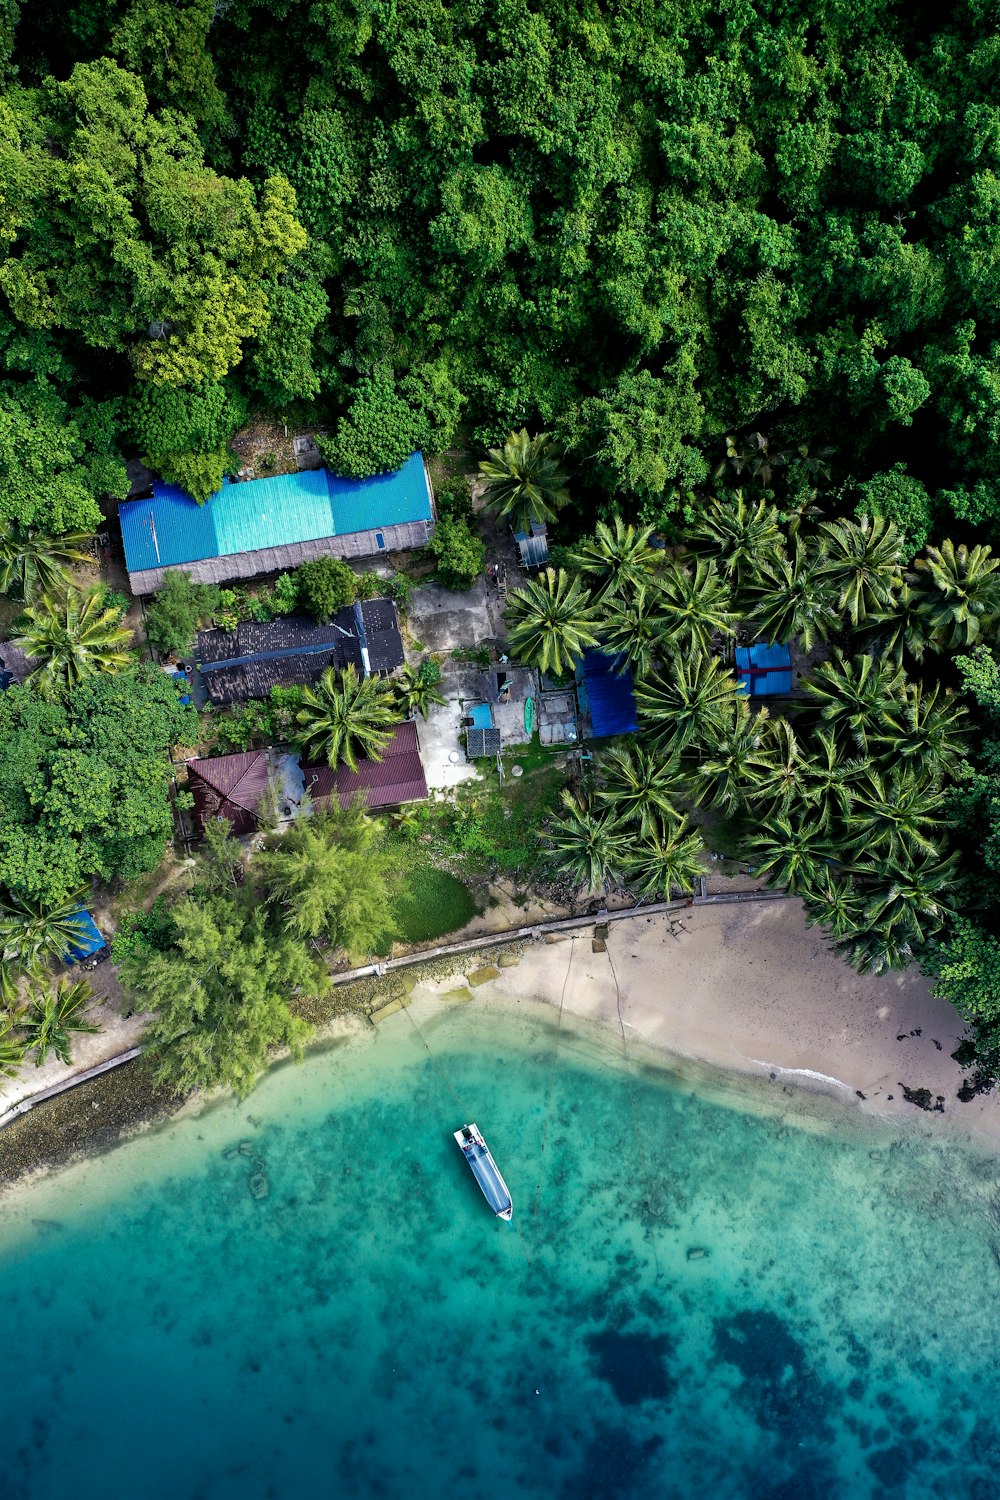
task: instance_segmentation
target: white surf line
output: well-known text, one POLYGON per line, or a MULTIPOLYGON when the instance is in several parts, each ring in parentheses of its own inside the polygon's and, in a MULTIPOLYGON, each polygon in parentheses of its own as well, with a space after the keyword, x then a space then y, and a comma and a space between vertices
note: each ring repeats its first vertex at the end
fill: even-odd
POLYGON ((836 1078, 808 1068, 786 1068, 761 1059, 749 1058, 750 1061, 764 1068, 769 1069, 772 1073, 783 1076, 794 1076, 805 1077, 832 1084, 854 1095, 856 1091, 851 1086, 836 1078))

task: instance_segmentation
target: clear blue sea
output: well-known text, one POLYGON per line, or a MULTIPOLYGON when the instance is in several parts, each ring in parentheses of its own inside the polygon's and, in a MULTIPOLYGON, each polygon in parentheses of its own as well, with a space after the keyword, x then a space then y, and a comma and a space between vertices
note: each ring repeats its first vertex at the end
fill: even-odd
POLYGON ((102 1496, 146 1500, 283 1500, 287 1497, 580 1500, 620 1497, 992 1497, 1000 1494, 1000 1231, 992 1216, 1000 1182, 998 1159, 935 1135, 916 1113, 911 1134, 873 1124, 839 1104, 623 1056, 615 1036, 561 1029, 541 1006, 505 1011, 481 1003, 416 1013, 430 1055, 407 1016, 273 1072, 246 1104, 220 1103, 0 1199, 4 1387, 3 1500, 102 1496), (518 1227, 493 1221, 450 1136, 466 1114, 483 1128, 515 1197, 518 1227), (248 1183, 255 1170, 266 1177, 270 1195, 255 1200, 248 1183))

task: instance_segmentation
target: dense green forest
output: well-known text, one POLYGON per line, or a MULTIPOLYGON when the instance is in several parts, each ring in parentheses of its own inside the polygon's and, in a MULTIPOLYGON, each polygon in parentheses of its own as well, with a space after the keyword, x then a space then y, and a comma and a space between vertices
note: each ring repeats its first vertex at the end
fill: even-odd
MULTIPOLYGON (((756 803, 761 868, 794 887, 807 860, 813 909, 863 966, 920 957, 978 1028, 984 1058, 1000 1039, 1000 678, 992 650, 998 619, 1000 376, 1000 31, 994 4, 973 0, 945 8, 897 1, 620 3, 342 0, 181 0, 0 0, 0 507, 2 588, 25 603, 24 640, 64 641, 49 679, 0 701, 0 875, 12 900, 68 899, 84 879, 150 869, 169 838, 162 751, 194 732, 163 686, 129 661, 120 608, 99 591, 52 608, 43 574, 57 535, 72 552, 128 487, 123 461, 136 455, 204 500, 233 465, 232 434, 252 415, 324 427, 327 462, 350 476, 394 468, 413 447, 481 453, 518 428, 553 434, 565 480, 554 504, 566 570, 513 612, 527 654, 543 652, 531 623, 558 606, 586 632, 648 650, 635 664, 646 746, 608 770, 621 791, 662 766, 681 767, 687 799, 738 821, 756 803), (715 710, 677 741, 711 631, 747 618, 833 654, 812 679, 812 717, 750 724, 742 710, 715 710), (625 525, 676 550, 666 588, 656 558, 610 590, 600 557, 625 525), (100 684, 76 681, 68 636, 82 632, 122 673, 100 684), (904 770, 917 799, 908 831, 889 818, 904 770), (727 808, 724 739, 750 776, 727 808), (871 927, 875 911, 892 941, 875 955, 848 934, 871 927), (697 649, 665 671, 662 632, 697 649), (644 594, 643 570, 657 576, 655 610, 644 594)), ((451 516, 437 541, 460 580, 481 566, 480 544, 451 516)), ((697 858, 686 824, 669 850, 647 848, 650 890, 697 858)), ((607 785, 597 784, 590 807, 570 799, 553 837, 578 850, 580 822, 607 810, 607 785)))
POLYGON ((943 525, 995 526, 1000 507, 994 448, 1000 426, 997 39, 993 7, 977 0, 951 8, 895 3, 576 4, 293 4, 37 1, 23 8, 6 0, 0 345, 4 376, 0 502, 7 517, 63 530, 93 522, 93 499, 124 484, 115 456, 127 447, 205 491, 221 474, 231 431, 252 407, 282 412, 308 403, 334 424, 330 447, 340 467, 360 472, 415 443, 443 449, 462 436, 492 442, 522 423, 555 431, 581 461, 580 506, 619 505, 658 520, 677 516, 708 477, 721 436, 748 426, 837 452, 830 484, 850 509, 865 496, 901 523, 915 550, 943 525))

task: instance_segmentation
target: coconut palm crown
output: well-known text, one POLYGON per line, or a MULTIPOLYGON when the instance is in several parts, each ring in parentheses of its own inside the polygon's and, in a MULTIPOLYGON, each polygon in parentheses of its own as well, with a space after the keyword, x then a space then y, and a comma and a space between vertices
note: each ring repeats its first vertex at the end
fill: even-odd
POLYGON ((327 668, 316 683, 303 689, 302 704, 296 716, 299 729, 295 738, 305 756, 314 761, 325 760, 332 769, 341 764, 356 772, 358 755, 379 761, 399 718, 392 686, 380 677, 359 678, 353 665, 348 665, 338 677, 333 668, 327 668))
POLYGON ((0 537, 0 593, 15 595, 29 605, 45 594, 54 595, 65 585, 68 567, 76 563, 92 562, 93 558, 84 549, 92 539, 90 533, 76 532, 55 537, 10 526, 0 537))
POLYGON ((569 502, 568 475, 561 466, 562 449, 544 432, 531 437, 525 428, 518 432, 511 432, 502 448, 490 449, 480 466, 484 504, 500 519, 507 520, 515 531, 526 531, 532 522, 549 523, 556 519, 558 512, 569 502))
POLYGON ((120 671, 129 664, 131 632, 121 624, 119 610, 104 607, 104 589, 98 587, 87 590, 69 588, 63 596, 45 595, 27 608, 28 625, 14 643, 39 662, 25 681, 34 685, 41 696, 52 698, 95 675, 120 671))
POLYGON ((619 595, 633 591, 644 585, 662 558, 662 553, 649 544, 653 529, 648 526, 640 528, 625 522, 617 515, 613 527, 601 520, 597 524, 594 536, 581 542, 571 555, 576 567, 591 578, 604 593, 619 595))
POLYGON ((566 674, 585 649, 598 645, 596 633, 598 610, 578 578, 570 578, 562 568, 557 571, 550 568, 511 595, 507 606, 506 617, 510 626, 508 645, 511 655, 526 665, 539 667, 542 671, 559 676, 566 674))

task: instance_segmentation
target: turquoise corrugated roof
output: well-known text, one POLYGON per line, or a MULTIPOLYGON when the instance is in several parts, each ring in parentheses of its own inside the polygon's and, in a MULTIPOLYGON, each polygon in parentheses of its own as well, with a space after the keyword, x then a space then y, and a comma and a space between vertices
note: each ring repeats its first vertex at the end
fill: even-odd
POLYGON ((421 454, 413 453, 399 471, 362 480, 347 480, 322 469, 234 483, 225 480, 222 488, 201 507, 177 486, 156 482, 153 499, 121 503, 119 510, 128 571, 136 572, 395 525, 431 518, 431 503, 421 454))

